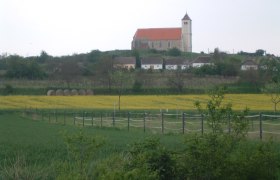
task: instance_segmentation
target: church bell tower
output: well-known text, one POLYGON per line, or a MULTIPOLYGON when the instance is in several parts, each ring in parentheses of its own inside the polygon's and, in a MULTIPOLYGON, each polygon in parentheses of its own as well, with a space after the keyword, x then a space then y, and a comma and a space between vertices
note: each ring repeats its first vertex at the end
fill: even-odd
POLYGON ((181 44, 182 42, 181 49, 182 47, 181 51, 186 52, 192 52, 192 21, 188 15, 187 13, 186 13, 182 20, 182 27, 181 44))

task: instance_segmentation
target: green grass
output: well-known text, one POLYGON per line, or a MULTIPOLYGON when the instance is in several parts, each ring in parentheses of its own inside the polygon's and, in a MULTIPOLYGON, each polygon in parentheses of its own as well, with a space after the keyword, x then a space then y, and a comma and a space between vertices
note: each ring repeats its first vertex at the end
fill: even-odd
MULTIPOLYGON (((49 124, 47 121, 35 121, 28 118, 20 117, 18 113, 0 113, 0 158, 2 161, 0 163, 0 167, 3 167, 7 163, 12 161, 18 157, 24 157, 28 164, 47 168, 54 163, 59 161, 63 161, 67 159, 67 151, 63 139, 63 133, 72 134, 80 132, 80 128, 70 125, 49 124)), ((124 130, 120 130, 111 128, 91 128, 83 128, 86 134, 99 137, 105 139, 105 145, 99 150, 97 158, 99 159, 107 157, 112 153, 125 151, 129 145, 152 135, 150 134, 138 131, 128 132, 124 130)), ((180 148, 183 141, 183 135, 153 135, 158 136, 166 147, 174 148, 180 148)))

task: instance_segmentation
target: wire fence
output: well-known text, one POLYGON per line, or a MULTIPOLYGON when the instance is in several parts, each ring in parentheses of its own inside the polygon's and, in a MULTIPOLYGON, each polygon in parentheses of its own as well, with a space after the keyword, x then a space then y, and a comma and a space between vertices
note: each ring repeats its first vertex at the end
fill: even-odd
MULTIPOLYGON (((179 113, 151 113, 145 112, 141 113, 137 112, 101 112, 77 111, 55 110, 24 109, 23 116, 30 117, 34 120, 46 121, 50 123, 54 123, 66 125, 73 125, 83 127, 109 127, 121 129, 125 129, 129 131, 136 130, 146 132, 167 134, 170 133, 182 134, 189 133, 201 133, 201 134, 209 132, 211 124, 207 122, 207 117, 201 114, 179 113)), ((260 139, 273 137, 274 138, 280 138, 280 115, 263 114, 258 114, 245 116, 244 120, 249 123, 248 130, 248 137, 253 138, 260 138, 260 139)), ((221 125, 225 132, 231 133, 233 124, 229 115, 223 118, 221 125)))

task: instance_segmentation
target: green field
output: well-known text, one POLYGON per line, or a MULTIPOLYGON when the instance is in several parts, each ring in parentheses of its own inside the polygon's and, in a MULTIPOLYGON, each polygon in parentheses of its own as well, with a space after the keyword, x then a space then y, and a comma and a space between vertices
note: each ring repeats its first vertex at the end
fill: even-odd
MULTIPOLYGON (((32 171, 38 171, 37 177, 45 178, 46 177, 51 178, 56 177, 57 164, 66 160, 67 158, 67 150, 63 138, 64 134, 77 134, 82 129, 80 128, 69 125, 52 124, 47 122, 30 120, 30 118, 24 118, 16 113, 0 113, 0 160, 1 158, 0 167, 0 174, 9 171, 15 171, 16 168, 24 173, 32 171), (15 166, 17 159, 24 162, 17 167, 15 166)), ((141 131, 135 131, 131 132, 110 128, 83 128, 82 131, 91 136, 95 136, 105 141, 104 146, 97 152, 94 161, 98 161, 115 153, 119 153, 126 150, 132 143, 143 140, 152 134, 146 134, 141 131)), ((182 148, 183 136, 179 135, 167 135, 163 136, 158 134, 153 136, 160 138, 164 144, 171 149, 182 148)))

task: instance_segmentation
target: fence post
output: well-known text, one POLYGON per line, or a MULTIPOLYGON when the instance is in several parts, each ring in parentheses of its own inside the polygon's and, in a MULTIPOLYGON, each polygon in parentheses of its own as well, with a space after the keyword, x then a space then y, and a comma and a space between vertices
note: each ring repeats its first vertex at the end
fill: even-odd
POLYGON ((229 113, 228 115, 228 132, 230 135, 231 131, 231 117, 229 113))
POLYGON ((92 110, 91 117, 92 122, 92 126, 93 128, 93 123, 94 115, 92 110))
POLYGON ((48 118, 50 124, 50 115, 51 113, 49 109, 48 118))
POLYGON ((66 113, 64 108, 63 117, 63 123, 65 126, 66 122, 66 113))
POLYGON ((146 132, 146 112, 144 112, 143 124, 144 132, 146 132))
POLYGON ((204 116, 205 115, 201 114, 201 132, 203 136, 204 130, 204 116))
POLYGON ((113 112, 113 118, 112 119, 113 123, 113 127, 115 127, 115 112, 113 112))
POLYGON ((100 125, 102 129, 102 125, 103 121, 102 123, 103 119, 103 113, 101 111, 101 114, 100 125))
POLYGON ((130 129, 129 130, 130 127, 130 113, 129 111, 127 115, 128 117, 128 132, 130 129))
POLYGON ((260 124, 260 139, 262 140, 263 133, 262 120, 262 113, 261 112, 259 118, 260 122, 259 126, 260 124))
POLYGON ((183 114, 182 119, 182 132, 184 135, 185 131, 185 115, 187 114, 183 113, 182 116, 183 114))
POLYGON ((42 121, 44 121, 44 113, 42 109, 41 111, 42 121))
POLYGON ((83 110, 83 128, 84 126, 85 116, 85 112, 83 110))
POLYGON ((164 116, 163 118, 164 114, 162 111, 161 115, 162 125, 162 134, 164 134, 164 116))
POLYGON ((73 120, 74 126, 76 124, 75 121, 75 112, 73 112, 73 120))
POLYGON ((55 121, 57 124, 57 112, 56 108, 54 112, 55 116, 55 121))

